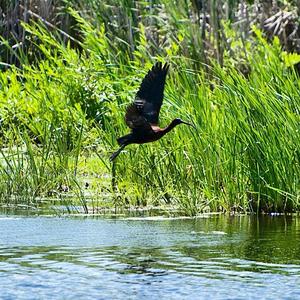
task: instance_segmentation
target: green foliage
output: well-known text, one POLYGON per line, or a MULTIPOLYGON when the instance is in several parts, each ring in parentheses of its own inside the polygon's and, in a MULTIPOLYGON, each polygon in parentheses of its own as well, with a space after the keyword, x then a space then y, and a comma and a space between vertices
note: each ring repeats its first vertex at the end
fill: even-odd
POLYGON ((27 59, 21 55, 22 69, 14 67, 0 74, 0 104, 2 145, 1 152, 0 187, 1 201, 8 205, 18 205, 39 206, 48 195, 61 195, 61 203, 70 207, 79 203, 87 213, 89 206, 93 208, 116 205, 165 205, 179 207, 187 214, 194 215, 202 211, 291 211, 299 209, 300 156, 299 141, 300 80, 291 67, 298 58, 281 50, 278 40, 268 43, 258 29, 252 28, 255 35, 244 45, 228 26, 225 32, 230 40, 232 52, 239 54, 239 61, 247 66, 247 78, 239 69, 231 55, 225 51, 224 60, 222 67, 212 58, 210 69, 199 68, 202 64, 183 54, 182 42, 191 41, 190 31, 183 26, 156 55, 151 56, 143 25, 135 29, 138 34, 133 52, 122 52, 106 32, 103 24, 96 29, 71 9, 70 14, 78 21, 82 33, 81 50, 76 50, 61 42, 54 32, 50 33, 40 24, 23 24, 31 44, 33 53, 39 53, 32 64, 27 63, 27 59), (177 116, 194 123, 197 130, 181 125, 158 142, 139 146, 135 145, 128 146, 120 155, 114 165, 113 184, 111 188, 111 165, 108 160, 110 153, 117 147, 116 138, 128 131, 123 120, 126 105, 131 102, 143 77, 156 60, 171 62, 171 71, 167 81, 164 104, 161 113, 161 125, 165 125, 177 116), (76 200, 66 200, 67 189, 76 200))

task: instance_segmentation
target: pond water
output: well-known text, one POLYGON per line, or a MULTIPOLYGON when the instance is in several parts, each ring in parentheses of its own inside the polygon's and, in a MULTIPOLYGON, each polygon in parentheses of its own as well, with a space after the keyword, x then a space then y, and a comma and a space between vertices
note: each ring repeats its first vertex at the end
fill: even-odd
POLYGON ((186 219, 140 218, 77 218, 0 216, 0 299, 300 299, 300 218, 288 216, 243 217, 213 216, 208 218, 186 219))

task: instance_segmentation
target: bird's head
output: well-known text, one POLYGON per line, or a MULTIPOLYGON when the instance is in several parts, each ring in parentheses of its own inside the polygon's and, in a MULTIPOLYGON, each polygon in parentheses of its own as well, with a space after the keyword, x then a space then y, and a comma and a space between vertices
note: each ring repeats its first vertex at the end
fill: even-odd
POLYGON ((175 118, 177 119, 174 119, 172 123, 174 124, 174 126, 181 124, 185 124, 190 126, 194 128, 196 127, 192 124, 187 122, 186 122, 179 118, 175 118))

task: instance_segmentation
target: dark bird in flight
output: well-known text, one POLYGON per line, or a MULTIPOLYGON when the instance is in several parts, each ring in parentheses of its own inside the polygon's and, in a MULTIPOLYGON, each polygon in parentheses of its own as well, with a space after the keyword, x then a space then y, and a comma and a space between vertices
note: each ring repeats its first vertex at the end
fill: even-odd
POLYGON ((161 138, 179 124, 184 124, 195 127, 192 124, 185 122, 179 118, 174 119, 167 127, 161 129, 158 125, 159 119, 159 114, 163 99, 164 88, 165 82, 169 67, 167 63, 163 65, 158 61, 147 74, 144 78, 133 102, 127 108, 125 119, 127 126, 131 129, 131 133, 128 134, 117 139, 120 148, 110 156, 110 161, 113 161, 126 146, 130 144, 141 144, 155 141, 161 138))

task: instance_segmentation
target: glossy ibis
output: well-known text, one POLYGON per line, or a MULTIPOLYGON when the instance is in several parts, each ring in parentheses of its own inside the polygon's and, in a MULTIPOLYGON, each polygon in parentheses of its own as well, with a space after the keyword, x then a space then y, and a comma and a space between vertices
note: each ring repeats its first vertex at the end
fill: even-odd
POLYGON ((174 119, 167 127, 163 128, 158 127, 159 114, 163 99, 164 88, 165 82, 169 67, 167 63, 163 65, 158 61, 147 74, 144 78, 133 102, 127 108, 125 116, 125 121, 127 125, 131 130, 131 133, 117 139, 120 148, 110 156, 110 161, 113 161, 117 157, 124 147, 130 144, 141 144, 155 141, 161 138, 179 124, 184 124, 195 127, 192 124, 185 122, 179 118, 174 119))

